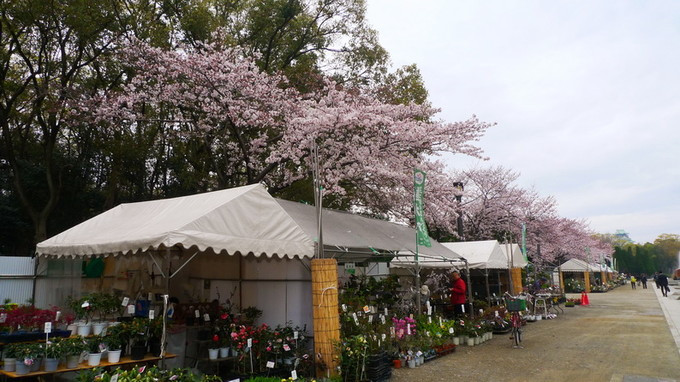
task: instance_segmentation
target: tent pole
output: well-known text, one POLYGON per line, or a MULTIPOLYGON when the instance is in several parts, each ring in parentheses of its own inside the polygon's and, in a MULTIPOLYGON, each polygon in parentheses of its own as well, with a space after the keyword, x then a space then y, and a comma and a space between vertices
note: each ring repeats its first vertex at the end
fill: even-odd
POLYGON ((161 339, 161 367, 165 368, 166 364, 165 359, 166 352, 167 330, 168 298, 169 300, 169 289, 171 273, 171 248, 166 248, 165 267, 165 273, 164 277, 165 285, 165 292, 163 296, 163 308, 162 323, 163 327, 161 339))
POLYGON ((470 317, 474 319, 473 302, 471 286, 471 277, 470 273, 469 264, 467 260, 465 260, 465 264, 467 277, 467 286, 468 296, 470 308, 470 317))
POLYGON ((485 268, 485 280, 487 303, 489 303, 489 307, 491 304, 491 298, 489 281, 489 277, 488 268, 485 268))

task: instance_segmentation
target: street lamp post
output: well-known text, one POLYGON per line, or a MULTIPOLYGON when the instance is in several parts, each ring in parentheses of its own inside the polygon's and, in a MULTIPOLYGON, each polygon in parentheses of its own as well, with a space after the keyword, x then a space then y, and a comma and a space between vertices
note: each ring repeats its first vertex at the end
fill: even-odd
POLYGON ((459 192, 457 192, 455 197, 458 205, 457 229, 457 232, 461 240, 464 241, 463 221, 461 204, 464 187, 463 182, 454 182, 453 185, 459 192))

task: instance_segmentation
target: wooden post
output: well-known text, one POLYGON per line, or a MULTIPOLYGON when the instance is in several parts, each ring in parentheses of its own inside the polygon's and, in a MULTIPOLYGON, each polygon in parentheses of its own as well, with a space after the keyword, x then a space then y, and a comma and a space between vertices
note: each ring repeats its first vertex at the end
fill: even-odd
POLYGON ((340 356, 338 345, 340 341, 340 324, 338 304, 338 290, 337 263, 336 259, 313 259, 311 262, 312 284, 313 322, 315 354, 321 358, 316 360, 317 364, 316 374, 318 378, 337 375, 337 368, 340 356), (320 367, 321 362, 326 365, 326 370, 320 367))
POLYGON ((512 284, 514 289, 513 292, 514 295, 517 295, 521 293, 523 289, 521 274, 521 268, 512 268, 511 271, 511 275, 513 283, 512 284))
POLYGON ((607 272, 601 271, 601 282, 604 284, 606 284, 607 280, 606 273, 607 272))
POLYGON ((590 293, 591 292, 590 281, 590 272, 585 272, 585 282, 584 280, 585 286, 585 291, 586 293, 590 293))
POLYGON ((563 273, 560 269, 559 273, 559 277, 560 287, 563 294, 566 293, 566 288, 564 282, 564 278, 563 273))

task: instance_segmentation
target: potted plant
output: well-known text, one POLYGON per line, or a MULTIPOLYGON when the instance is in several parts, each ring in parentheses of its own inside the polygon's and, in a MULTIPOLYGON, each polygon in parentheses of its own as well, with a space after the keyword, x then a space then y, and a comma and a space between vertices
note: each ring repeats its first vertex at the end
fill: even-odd
POLYGON ((86 345, 88 353, 88 366, 97 366, 101 363, 102 349, 102 337, 97 335, 86 338, 86 345))
POLYGON ((149 320, 148 325, 149 349, 153 356, 159 357, 161 352, 161 345, 163 330, 163 321, 161 317, 158 317, 152 320, 149 320))
POLYGON ((212 341, 209 348, 208 347, 209 356, 209 360, 213 360, 217 359, 219 355, 220 337, 218 334, 214 334, 212 338, 212 341))
POLYGON ((143 359, 147 352, 148 344, 148 319, 142 318, 135 318, 130 322, 125 324, 126 334, 130 341, 130 347, 131 358, 134 360, 139 360, 143 359))
POLYGON ((21 344, 17 344, 15 349, 16 355, 15 371, 17 375, 22 375, 27 374, 37 365, 39 366, 38 358, 40 353, 40 348, 38 344, 28 343, 23 343, 21 344))
POLYGON ((59 341, 62 349, 62 353, 66 356, 66 367, 70 369, 77 368, 82 354, 86 349, 86 345, 84 340, 80 337, 70 337, 59 341))
POLYGON ((46 372, 51 372, 57 370, 59 363, 60 359, 63 354, 63 350, 60 341, 53 341, 51 342, 47 342, 45 346, 45 366, 44 368, 46 372))
POLYGON ((94 307, 89 300, 87 295, 81 298, 75 298, 71 296, 67 298, 67 304, 75 316, 79 321, 77 324, 77 335, 84 337, 89 335, 92 329, 91 322, 91 318, 94 311, 94 307))
POLYGON ((123 340, 118 332, 119 331, 110 331, 103 339, 103 343, 105 344, 108 351, 107 354, 109 363, 116 363, 120 361, 121 354, 122 350, 123 340))
POLYGON ((17 344, 10 344, 5 347, 3 354, 3 358, 4 364, 3 369, 9 372, 13 372, 15 371, 18 346, 17 344))

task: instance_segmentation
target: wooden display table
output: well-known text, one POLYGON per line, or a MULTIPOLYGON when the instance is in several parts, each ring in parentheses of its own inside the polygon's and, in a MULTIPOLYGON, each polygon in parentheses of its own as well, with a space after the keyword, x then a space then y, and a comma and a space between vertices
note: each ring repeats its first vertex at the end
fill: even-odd
MULTIPOLYGON (((16 378, 31 377, 44 376, 68 372, 85 370, 97 367, 103 367, 101 368, 130 364, 155 362, 161 360, 161 357, 149 356, 139 360, 132 360, 129 355, 121 358, 120 361, 115 363, 111 363, 107 361, 101 361, 99 365, 95 366, 89 366, 86 361, 78 365, 78 367, 74 368, 59 367, 57 370, 48 372, 44 371, 28 372, 30 373, 18 375, 14 372, 8 372, 0 369, 0 375, 2 375, 6 378, 16 378)), ((175 354, 166 353, 164 359, 175 358, 175 354)))

